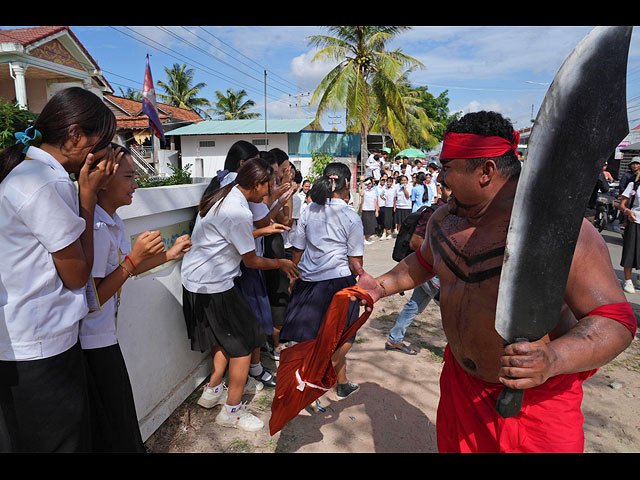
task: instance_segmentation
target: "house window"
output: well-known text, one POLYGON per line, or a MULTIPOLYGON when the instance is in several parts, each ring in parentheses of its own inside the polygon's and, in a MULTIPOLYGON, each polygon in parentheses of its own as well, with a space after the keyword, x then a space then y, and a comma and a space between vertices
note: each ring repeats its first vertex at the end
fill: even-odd
POLYGON ((199 142, 199 146, 202 148, 206 148, 215 147, 215 142, 214 140, 210 140, 208 141, 201 141, 199 142))
POLYGON ((268 140, 265 140, 264 138, 262 139, 252 139, 252 144, 256 146, 263 146, 268 145, 268 140))

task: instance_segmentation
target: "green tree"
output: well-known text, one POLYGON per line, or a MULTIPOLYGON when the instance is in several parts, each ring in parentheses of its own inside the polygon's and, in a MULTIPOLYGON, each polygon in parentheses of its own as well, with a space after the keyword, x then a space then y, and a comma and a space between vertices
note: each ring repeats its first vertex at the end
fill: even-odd
POLYGON ((127 89, 125 92, 120 86, 119 88, 122 97, 125 98, 136 101, 141 102, 143 101, 142 93, 141 91, 136 89, 132 89, 131 87, 127 87, 127 89))
POLYGON ((201 107, 210 106, 210 102, 206 98, 198 97, 199 92, 207 85, 201 82, 194 85, 194 73, 193 69, 187 69, 185 64, 180 65, 176 63, 171 69, 164 67, 165 72, 168 78, 166 83, 158 80, 157 84, 164 89, 164 94, 157 94, 164 103, 177 107, 186 109, 190 109, 202 116, 204 113, 201 107))
POLYGON ((36 118, 36 114, 28 110, 24 110, 19 107, 8 102, 0 96, 0 150, 15 144, 16 140, 14 134, 25 130, 32 125, 36 118))
POLYGON ((448 90, 446 90, 436 97, 428 91, 428 86, 420 86, 418 87, 411 87, 414 92, 416 92, 419 99, 418 105, 426 111, 428 117, 432 119, 436 122, 432 133, 437 138, 439 142, 442 141, 446 127, 451 121, 460 117, 462 112, 450 113, 449 104, 448 90))
POLYGON ((261 114, 247 111, 255 106, 255 102, 251 100, 242 101, 248 95, 244 89, 236 93, 233 89, 228 88, 225 94, 220 91, 215 92, 217 101, 213 104, 214 108, 206 110, 210 113, 227 120, 259 118, 261 114))
MULTIPOLYGON (((376 112, 375 123, 371 126, 371 131, 377 131, 391 134, 397 150, 413 147, 428 150, 435 147, 439 143, 439 139, 432 134, 440 124, 433 120, 422 105, 422 99, 419 92, 412 88, 408 80, 408 76, 412 68, 400 74, 395 82, 403 105, 404 118, 400 118, 394 109, 385 103, 376 102, 376 112)), ((383 102, 386 97, 382 96, 383 102)))
POLYGON ((366 139, 376 114, 382 108, 386 109, 388 117, 392 113, 403 124, 406 120, 406 108, 402 98, 402 93, 395 81, 399 77, 402 70, 423 66, 418 60, 406 55, 399 50, 389 51, 385 48, 386 44, 411 27, 393 26, 332 26, 327 28, 332 35, 316 35, 309 37, 309 45, 321 48, 314 57, 313 61, 322 59, 335 61, 339 64, 332 69, 316 88, 311 101, 318 104, 316 123, 326 111, 345 108, 346 126, 347 133, 361 133, 361 155, 364 160, 368 154, 366 139))

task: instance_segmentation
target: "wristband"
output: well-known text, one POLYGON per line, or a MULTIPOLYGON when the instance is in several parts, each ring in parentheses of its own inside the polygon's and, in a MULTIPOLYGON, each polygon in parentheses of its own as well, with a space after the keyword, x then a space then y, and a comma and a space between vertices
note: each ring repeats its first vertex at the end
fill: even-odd
POLYGON ((119 264, 120 267, 128 274, 129 278, 132 278, 136 276, 132 274, 123 264, 119 264))
POLYGON ((134 270, 137 268, 128 255, 124 257, 126 261, 127 259, 132 266, 134 270))

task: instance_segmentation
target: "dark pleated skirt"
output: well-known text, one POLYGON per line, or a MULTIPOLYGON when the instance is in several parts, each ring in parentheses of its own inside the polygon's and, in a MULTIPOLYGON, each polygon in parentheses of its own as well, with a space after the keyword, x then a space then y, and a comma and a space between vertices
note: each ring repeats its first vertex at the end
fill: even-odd
MULTIPOLYGON (((291 299, 284 324, 280 332, 280 341, 284 343, 288 341, 302 342, 308 340, 315 339, 335 294, 342 289, 353 286, 356 282, 353 276, 339 278, 316 282, 308 282, 298 279, 294 284, 291 294, 291 299)), ((348 311, 347 318, 345 318, 345 328, 355 322, 359 316, 359 302, 353 302, 348 311)))
POLYGON ((394 214, 393 207, 385 207, 384 212, 384 228, 388 230, 394 229, 393 228, 395 224, 394 221, 394 214))
POLYGON ((362 211, 362 218, 364 233, 365 235, 369 236, 374 234, 376 230, 377 226, 377 219, 375 215, 375 211, 362 211))
POLYGON ((98 453, 144 453, 145 449, 139 427, 131 384, 123 355, 119 344, 106 347, 83 350, 87 366, 92 434, 92 451, 98 453))
POLYGON ((90 452, 90 441, 89 402, 85 361, 78 341, 74 347, 56 356, 43 359, 24 361, 0 361, 0 426, 3 430, 0 434, 0 451, 11 452, 54 453, 90 452))
MULTIPOLYGON (((290 300, 289 287, 289 278, 282 270, 278 269, 272 270, 264 270, 263 273, 268 297, 271 309, 271 315, 273 326, 280 327, 283 325, 288 305, 290 300)), ((266 258, 279 259, 286 259, 286 254, 283 236, 279 233, 264 237, 264 255, 266 258)))
POLYGON ((234 358, 247 356, 264 343, 265 335, 259 322, 237 283, 237 278, 236 282, 232 288, 224 292, 211 294, 197 293, 190 292, 183 287, 183 309, 187 330, 188 337, 191 341, 191 350, 204 352, 220 346, 230 357, 234 358))
POLYGON ((397 225, 401 225, 404 221, 412 212, 411 208, 407 208, 409 209, 396 209, 395 218, 395 224, 397 225))
POLYGON ((242 292, 257 318, 264 331, 268 335, 273 334, 273 324, 270 301, 267 293, 262 271, 249 268, 242 263, 241 264, 242 275, 238 278, 238 284, 242 292))
POLYGON ((623 247, 620 265, 624 268, 640 269, 640 237, 639 232, 640 228, 640 224, 634 222, 628 219, 624 232, 623 239, 623 247))

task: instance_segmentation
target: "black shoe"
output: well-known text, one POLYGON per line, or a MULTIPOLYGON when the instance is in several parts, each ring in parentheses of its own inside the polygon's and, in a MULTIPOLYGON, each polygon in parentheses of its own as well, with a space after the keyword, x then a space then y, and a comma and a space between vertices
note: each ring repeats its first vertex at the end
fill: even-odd
POLYGON ((355 393, 359 390, 359 385, 355 383, 349 381, 345 384, 337 384, 337 400, 341 400, 345 399, 355 393))
POLYGON ((249 375, 254 379, 262 383, 264 387, 275 388, 276 384, 276 376, 272 374, 270 370, 264 367, 262 373, 258 375, 249 375))

